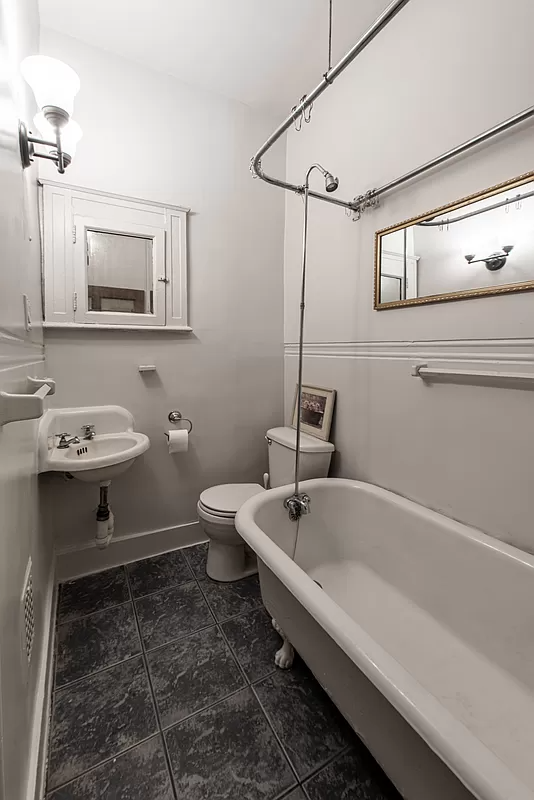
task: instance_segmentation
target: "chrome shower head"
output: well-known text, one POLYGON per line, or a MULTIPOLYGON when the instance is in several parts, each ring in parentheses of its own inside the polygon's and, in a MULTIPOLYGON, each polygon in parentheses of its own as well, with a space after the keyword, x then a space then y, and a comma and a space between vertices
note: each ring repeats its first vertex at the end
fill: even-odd
POLYGON ((325 171, 325 190, 329 193, 336 191, 339 185, 339 180, 330 173, 325 171))

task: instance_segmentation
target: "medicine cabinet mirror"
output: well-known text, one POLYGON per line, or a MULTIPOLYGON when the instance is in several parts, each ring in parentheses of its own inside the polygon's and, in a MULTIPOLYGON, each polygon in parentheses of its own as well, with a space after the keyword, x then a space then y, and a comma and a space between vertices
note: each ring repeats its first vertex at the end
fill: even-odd
POLYGON ((43 251, 45 310, 45 327, 94 328, 138 328, 164 330, 190 330, 187 319, 187 209, 142 201, 49 182, 42 182, 43 251))
POLYGON ((521 291, 534 290, 534 171, 513 180, 377 232, 375 243, 375 299, 374 308, 378 310, 521 291))

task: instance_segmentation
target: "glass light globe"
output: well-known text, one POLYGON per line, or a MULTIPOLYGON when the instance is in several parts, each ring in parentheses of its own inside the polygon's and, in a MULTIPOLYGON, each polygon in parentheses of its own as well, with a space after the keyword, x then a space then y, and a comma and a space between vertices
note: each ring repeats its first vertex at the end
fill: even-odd
POLYGON ((47 106, 55 106, 64 110, 67 114, 72 115, 74 99, 80 87, 79 77, 73 69, 59 60, 47 56, 35 55, 24 59, 21 64, 21 73, 34 92, 35 97, 38 107, 42 109, 47 106))
MULTIPOLYGON (((61 129, 61 140, 63 152, 74 158, 77 143, 82 137, 83 133, 80 125, 71 118, 66 126, 61 129)), ((34 118, 34 123, 44 139, 51 142, 55 142, 56 136, 55 130, 45 117, 41 111, 34 118)))

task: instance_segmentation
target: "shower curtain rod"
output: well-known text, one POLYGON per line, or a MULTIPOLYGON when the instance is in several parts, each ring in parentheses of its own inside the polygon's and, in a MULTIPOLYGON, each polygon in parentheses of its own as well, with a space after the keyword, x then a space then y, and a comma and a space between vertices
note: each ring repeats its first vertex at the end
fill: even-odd
MULTIPOLYGON (((324 74, 323 79, 318 85, 291 113, 266 141, 251 160, 251 170, 253 175, 272 185, 301 194, 304 192, 304 186, 291 183, 269 175, 263 170, 261 159, 291 126, 295 120, 316 100, 374 39, 410 0, 393 0, 356 44, 348 52, 330 71, 324 74)), ((532 106, 433 159, 376 189, 372 189, 350 201, 344 201, 329 195, 310 190, 308 196, 361 213, 365 208, 375 205, 380 196, 394 189, 455 157, 534 116, 534 106, 532 106)))
MULTIPOLYGON (((293 123, 334 81, 352 62, 410 0, 393 0, 361 38, 333 68, 324 74, 323 79, 318 85, 300 104, 295 107, 286 119, 267 140, 252 158, 251 167, 253 174, 270 184, 299 193, 304 193, 304 187, 268 175, 262 170, 261 159, 290 127, 293 123)), ((309 196, 346 208, 355 209, 355 202, 340 200, 326 194, 319 193, 309 189, 309 196)))

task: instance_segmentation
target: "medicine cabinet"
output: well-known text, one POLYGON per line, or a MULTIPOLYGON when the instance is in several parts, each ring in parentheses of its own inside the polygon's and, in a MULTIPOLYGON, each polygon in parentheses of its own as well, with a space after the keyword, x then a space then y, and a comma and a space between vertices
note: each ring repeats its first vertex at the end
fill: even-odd
POLYGON ((41 206, 43 237, 43 263, 45 328, 123 329, 189 330, 187 314, 187 217, 188 209, 149 202, 56 183, 43 181, 41 206))

